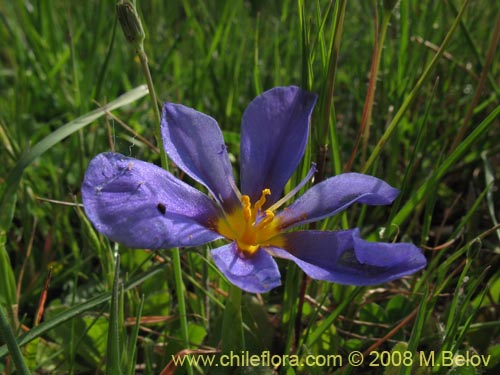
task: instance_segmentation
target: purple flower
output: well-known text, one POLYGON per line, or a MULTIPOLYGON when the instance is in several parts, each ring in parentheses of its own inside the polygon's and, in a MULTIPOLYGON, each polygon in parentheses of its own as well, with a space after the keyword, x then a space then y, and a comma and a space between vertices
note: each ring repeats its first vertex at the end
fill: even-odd
POLYGON ((361 240, 358 229, 335 231, 303 230, 290 232, 291 228, 332 216, 356 202, 371 205, 384 205, 392 203, 399 192, 378 178, 356 173, 347 173, 329 178, 313 186, 286 208, 277 210, 310 180, 315 171, 314 165, 305 179, 286 196, 280 197, 285 185, 300 162, 305 150, 309 129, 310 116, 316 101, 315 95, 292 86, 274 88, 255 98, 245 111, 242 121, 240 157, 241 193, 237 188, 221 131, 216 121, 211 117, 179 104, 166 103, 163 109, 161 128, 166 153, 185 173, 208 189, 211 198, 178 179, 168 172, 152 164, 115 153, 101 153, 90 162, 83 181, 82 194, 86 214, 98 230, 112 240, 130 247, 155 249, 175 247, 199 246, 220 238, 226 238, 230 243, 211 251, 216 264, 230 282, 249 292, 265 292, 280 285, 280 274, 273 256, 292 260, 311 278, 352 285, 369 285, 382 283, 411 274, 425 267, 426 259, 418 248, 408 243, 375 243, 361 240))

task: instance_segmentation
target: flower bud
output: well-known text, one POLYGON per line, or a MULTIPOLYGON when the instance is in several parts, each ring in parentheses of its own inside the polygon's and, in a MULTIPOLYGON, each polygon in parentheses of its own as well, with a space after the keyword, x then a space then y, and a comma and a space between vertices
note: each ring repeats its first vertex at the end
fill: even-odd
POLYGON ((127 1, 119 1, 117 4, 117 16, 127 41, 133 44, 137 45, 142 43, 145 37, 145 33, 141 23, 141 21, 135 7, 135 2, 127 1))

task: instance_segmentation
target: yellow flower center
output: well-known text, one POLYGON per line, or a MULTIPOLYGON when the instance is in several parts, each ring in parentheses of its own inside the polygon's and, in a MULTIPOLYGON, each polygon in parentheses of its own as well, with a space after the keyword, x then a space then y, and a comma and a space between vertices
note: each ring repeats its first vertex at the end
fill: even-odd
POLYGON ((269 240, 277 235, 280 230, 278 220, 275 220, 275 216, 273 211, 269 209, 261 211, 266 201, 266 196, 271 194, 270 189, 264 189, 258 201, 252 206, 249 195, 241 195, 241 202, 242 205, 224 217, 218 220, 216 227, 219 233, 227 238, 237 242, 238 249, 247 255, 251 255, 255 253, 260 246, 266 245, 270 244, 269 240))

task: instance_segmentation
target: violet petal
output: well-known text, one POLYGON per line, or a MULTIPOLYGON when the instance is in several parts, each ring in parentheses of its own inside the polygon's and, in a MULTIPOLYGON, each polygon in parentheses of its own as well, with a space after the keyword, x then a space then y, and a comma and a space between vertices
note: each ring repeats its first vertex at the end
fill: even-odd
POLYGON ((313 186, 288 207, 281 211, 277 216, 282 223, 282 228, 288 228, 303 224, 320 220, 342 211, 354 203, 360 203, 370 205, 386 205, 392 203, 397 196, 399 191, 380 179, 372 176, 356 173, 344 173, 327 179, 313 186))
POLYGON ((264 251, 260 249, 250 257, 245 256, 238 252, 237 246, 234 242, 213 250, 212 255, 217 266, 231 283, 248 292, 257 293, 261 293, 266 292, 280 285, 281 285, 280 274, 276 263, 272 257, 264 251))
POLYGON ((123 244, 127 247, 156 249, 183 246, 197 246, 217 239, 221 236, 209 229, 212 223, 219 215, 219 211, 215 204, 204 194, 184 183, 163 169, 152 164, 115 153, 103 153, 96 156, 90 163, 86 171, 82 187, 82 195, 85 212, 98 231, 102 233, 112 240, 123 244))
POLYGON ((169 157, 185 172, 196 181, 206 186, 215 199, 228 209, 239 201, 231 186, 235 186, 232 170, 222 133, 217 123, 212 117, 180 104, 166 103, 163 108, 161 128, 165 150, 169 157))
POLYGON ((241 163, 241 172, 240 176, 242 193, 250 196, 252 202, 256 201, 260 196, 263 189, 269 188, 272 194, 268 198, 264 208, 265 209, 278 200, 285 185, 296 168, 304 153, 308 135, 310 118, 317 96, 294 86, 288 87, 277 87, 265 92, 253 100, 249 105, 243 115, 242 123, 240 151, 241 163))
POLYGON ((266 249, 272 255, 294 261, 310 278, 350 285, 373 285, 383 283, 409 275, 425 267, 426 260, 420 249, 409 243, 393 243, 367 242, 359 238, 359 229, 340 231, 300 231, 288 233, 283 235, 286 250, 274 247, 266 249))

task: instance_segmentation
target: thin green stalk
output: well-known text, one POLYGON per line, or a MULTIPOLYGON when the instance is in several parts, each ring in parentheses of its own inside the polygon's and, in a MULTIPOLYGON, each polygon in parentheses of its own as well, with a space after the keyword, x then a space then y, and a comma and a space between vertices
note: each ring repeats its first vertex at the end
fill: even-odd
MULTIPOLYGON (((140 59, 142 68, 146 79, 154 111, 156 125, 155 129, 158 146, 160 150, 161 164, 165 170, 169 170, 166 156, 161 135, 161 118, 154 86, 149 67, 147 55, 144 49, 144 43, 145 35, 140 18, 135 7, 135 1, 120 1, 117 4, 118 20, 119 20, 126 38, 131 43, 140 59)), ((171 249, 173 262, 173 266, 179 312, 179 316, 183 341, 185 348, 189 349, 189 335, 186 308, 184 294, 184 286, 182 278, 182 269, 179 249, 171 249)), ((188 373, 192 375, 193 371, 192 366, 187 366, 188 373)))
POLYGON ((393 204, 389 216, 388 222, 389 224, 400 208, 403 197, 405 197, 410 188, 410 182, 415 172, 415 165, 418 164, 418 156, 419 152, 422 152, 424 140, 428 132, 428 127, 430 110, 434 102, 436 91, 439 81, 439 76, 435 81, 423 118, 421 124, 416 125, 419 127, 414 149, 409 159, 409 161, 400 186, 401 193, 393 204))
MULTIPOLYGON (((337 139, 334 118, 331 114, 334 113, 334 91, 336 71, 340 47, 344 19, 345 17, 346 1, 341 1, 335 9, 335 18, 332 29, 333 29, 329 54, 329 60, 326 81, 324 90, 322 110, 322 126, 320 139, 327 141, 330 132, 332 136, 334 147, 334 162, 339 173, 340 167, 340 155, 337 139)), ((304 273, 300 274, 300 287, 297 299, 297 305, 291 305, 295 310, 294 319, 295 323, 293 328, 295 345, 300 341, 303 309, 307 287, 308 276, 304 273)), ((317 160, 318 171, 315 178, 315 185, 324 179, 326 155, 328 148, 326 144, 320 144, 317 160)), ((308 225, 311 229, 315 228, 315 223, 308 225)), ((342 220, 347 221, 346 215, 342 215, 342 220)))
POLYGON ((136 317, 136 321, 131 334, 128 345, 126 367, 126 371, 129 375, 133 375, 135 371, 135 364, 137 355, 136 353, 137 341, 141 320, 144 304, 144 298, 145 300, 144 294, 142 294, 136 317))
POLYGON ((127 41, 131 44, 139 58, 146 80, 150 96, 152 102, 156 125, 155 129, 158 145, 160 149, 162 167, 168 170, 168 165, 161 136, 161 118, 153 82, 148 63, 147 55, 144 49, 144 45, 145 33, 139 16, 135 6, 135 0, 119 0, 117 4, 117 16, 127 41))
POLYGON ((400 46, 398 52, 397 82, 398 91, 398 97, 401 97, 406 90, 407 82, 406 74, 408 70, 408 46, 410 38, 410 0, 401 0, 399 4, 400 22, 400 38, 399 36, 400 46))
MULTIPOLYGON (((185 348, 189 348, 189 335, 187 319, 187 315, 184 292, 185 287, 182 278, 182 272, 180 252, 178 248, 171 250, 172 256, 174 275, 179 313, 179 316, 183 341, 185 348)), ((190 373, 192 373, 191 367, 188 367, 190 373)))
POLYGON ((259 28, 260 16, 258 13, 256 16, 256 22, 254 38, 254 49, 253 53, 254 63, 253 76, 255 91, 258 96, 263 90, 261 82, 261 76, 259 60, 259 28))
POLYGON ((7 345, 9 351, 12 357, 13 361, 18 373, 21 375, 27 375, 31 374, 25 362, 20 349, 10 325, 6 315, 2 304, 0 302, 0 336, 7 345))
POLYGON ((158 103, 154 86, 148 63, 148 59, 146 54, 142 46, 137 52, 139 57, 143 71, 145 75, 148 88, 152 103, 154 113, 155 117, 156 127, 155 127, 158 146, 160 150, 161 164, 164 169, 169 170, 168 164, 161 134, 161 117, 160 112, 158 107, 158 103))
POLYGON ((119 307, 120 293, 123 293, 123 288, 120 282, 119 274, 120 266, 120 256, 117 254, 111 298, 111 303, 109 317, 109 322, 106 359, 106 374, 113 375, 117 375, 122 373, 121 366, 121 359, 120 330, 119 307))
MULTIPOLYGON (((69 375, 74 375, 75 371, 74 367, 76 355, 75 344, 76 339, 75 338, 75 330, 76 322, 73 318, 70 322, 69 345, 69 359, 70 367, 68 371, 69 375)), ((71 304, 74 305, 76 300, 76 291, 78 283, 78 275, 75 273, 73 276, 73 284, 71 298, 71 304)))
POLYGON ((362 173, 367 173, 380 153, 382 149, 403 117, 410 105, 416 97, 421 88, 429 76, 431 72, 439 60, 459 24, 462 17, 470 1, 471 0, 465 0, 460 11, 443 41, 439 49, 415 85, 413 89, 406 98, 398 111, 394 117, 372 152, 368 160, 364 165, 362 169, 362 173))
MULTIPOLYGON (((171 249, 173 263, 173 267, 176 290, 179 312, 179 316, 183 341, 186 349, 189 348, 189 335, 187 317, 187 313, 184 292, 184 284, 182 278, 182 273, 181 258, 179 248, 171 249)), ((164 169, 168 171, 169 169, 165 151, 161 134, 161 116, 158 108, 158 104, 153 83, 148 64, 147 56, 142 46, 138 53, 148 86, 156 121, 156 133, 157 141, 160 152, 161 164, 164 169)), ((188 366, 188 371, 190 375, 194 374, 192 368, 188 366)))

